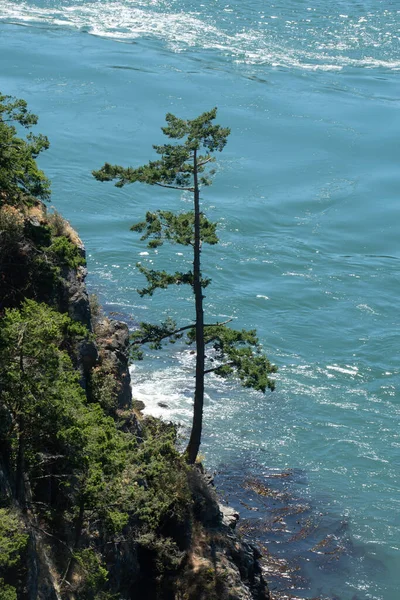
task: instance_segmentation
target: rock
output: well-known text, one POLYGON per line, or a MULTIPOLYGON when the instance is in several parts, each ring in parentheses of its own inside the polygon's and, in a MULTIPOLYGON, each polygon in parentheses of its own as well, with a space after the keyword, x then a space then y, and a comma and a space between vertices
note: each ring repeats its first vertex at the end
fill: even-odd
POLYGON ((119 418, 119 426, 120 430, 126 433, 130 433, 132 435, 138 440, 142 440, 143 436, 143 430, 141 424, 136 415, 132 410, 125 411, 125 410, 116 411, 119 418))
POLYGON ((192 469, 188 476, 189 485, 193 499, 193 511, 196 518, 198 520, 205 526, 218 527, 221 522, 221 514, 215 490, 211 487, 201 471, 201 465, 200 468, 196 468, 192 469))
POLYGON ((66 284, 65 291, 65 301, 67 305, 67 312, 71 318, 85 325, 90 331, 92 330, 91 319, 91 313, 88 294, 85 283, 85 279, 87 272, 86 268, 79 266, 77 270, 69 269, 65 275, 65 280, 66 284))
POLYGON ((94 366, 98 358, 98 351, 95 343, 90 340, 85 339, 79 343, 78 348, 78 361, 84 376, 87 376, 89 372, 94 366))
POLYGON ((161 401, 157 403, 159 407, 166 409, 170 408, 168 407, 170 406, 166 403, 161 401))
MULTIPOLYGON (((215 574, 221 586, 220 597, 229 600, 271 600, 268 587, 263 577, 259 561, 260 553, 255 547, 241 539, 234 530, 240 514, 231 507, 218 503, 217 496, 207 472, 200 465, 190 473, 189 482, 194 504, 194 512, 196 519, 202 523, 208 543, 202 546, 201 555, 197 555, 197 560, 203 565, 206 572, 211 569, 215 574)), ((201 579, 198 584, 201 588, 201 579)))
POLYGON ((54 574, 56 572, 55 566, 50 559, 46 545, 42 539, 42 535, 34 528, 30 528, 30 533, 27 551, 27 565, 28 569, 27 586, 27 596, 28 600, 61 600, 54 574))
POLYGON ((135 399, 133 399, 132 402, 132 408, 133 408, 139 412, 144 410, 145 408, 145 404, 143 401, 135 399))
POLYGON ((118 398, 118 408, 120 409, 132 407, 132 393, 130 384, 131 380, 129 370, 129 349, 130 337, 129 330, 126 324, 119 321, 115 321, 105 317, 97 322, 95 326, 95 331, 97 343, 99 350, 100 361, 109 361, 113 366, 113 370, 116 379, 119 383, 118 398))
POLYGON ((240 517, 239 513, 232 508, 232 507, 219 504, 219 508, 221 515, 222 523, 227 526, 233 529, 235 528, 238 521, 240 517))

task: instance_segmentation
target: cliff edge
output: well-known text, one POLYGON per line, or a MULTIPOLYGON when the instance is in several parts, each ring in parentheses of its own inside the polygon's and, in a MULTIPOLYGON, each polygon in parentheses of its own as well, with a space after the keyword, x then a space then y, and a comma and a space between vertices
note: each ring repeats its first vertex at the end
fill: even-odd
POLYGON ((40 201, 27 208, 3 204, 0 209, 0 539, 0 600, 22 599, 147 600, 268 600, 270 596, 258 563, 258 551, 235 535, 236 514, 221 506, 200 466, 188 467, 175 448, 176 427, 141 415, 132 406, 129 369, 129 330, 125 324, 108 318, 88 295, 85 284, 86 263, 84 246, 76 233, 59 214, 47 212, 40 201))

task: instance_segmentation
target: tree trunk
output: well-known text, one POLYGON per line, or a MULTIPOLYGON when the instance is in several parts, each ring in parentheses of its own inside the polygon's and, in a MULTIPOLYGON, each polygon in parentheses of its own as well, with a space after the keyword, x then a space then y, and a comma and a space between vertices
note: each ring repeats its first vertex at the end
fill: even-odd
POLYGON ((186 451, 188 463, 191 464, 195 463, 201 441, 204 395, 204 375, 205 355, 204 332, 203 297, 202 291, 200 263, 201 244, 200 231, 200 207, 197 162, 197 152, 195 149, 194 154, 194 250, 193 273, 193 289, 195 296, 196 320, 196 365, 194 407, 192 427, 190 439, 186 451))

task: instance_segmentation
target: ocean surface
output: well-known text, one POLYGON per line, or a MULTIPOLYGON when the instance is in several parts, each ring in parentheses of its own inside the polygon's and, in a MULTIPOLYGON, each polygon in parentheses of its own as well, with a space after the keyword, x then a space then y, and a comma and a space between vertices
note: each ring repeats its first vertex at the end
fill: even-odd
MULTIPOLYGON (((271 578, 278 597, 328 597, 344 600, 397 600, 400 596, 399 558, 400 538, 399 332, 400 218, 400 0, 338 0, 335 4, 320 0, 288 0, 272 3, 260 0, 115 0, 0 0, 0 92, 25 98, 40 117, 38 130, 50 136, 51 148, 39 161, 53 181, 53 205, 76 226, 88 249, 89 284, 107 308, 133 323, 172 315, 186 325, 194 311, 189 291, 179 288, 141 301, 135 290, 142 285, 135 262, 179 269, 190 260, 183 248, 148 250, 128 228, 152 208, 187 209, 188 198, 177 193, 138 186, 119 189, 94 181, 90 172, 106 162, 138 166, 152 157, 152 143, 162 143, 161 127, 167 111, 188 119, 218 105, 218 122, 233 129, 226 148, 220 156, 213 186, 204 190, 203 201, 210 217, 219 222, 220 245, 203 249, 204 273, 214 280, 206 293, 206 320, 233 318, 235 327, 256 327, 269 358, 279 366, 276 391, 263 396, 209 375, 202 450, 207 467, 218 472, 217 482, 229 501, 242 510, 243 526, 289 569, 282 580, 271 578), (277 517, 267 511, 267 497, 277 517)), ((182 423, 182 437, 190 424, 193 356, 185 346, 171 346, 132 368, 134 396, 145 401, 147 411, 182 423)))

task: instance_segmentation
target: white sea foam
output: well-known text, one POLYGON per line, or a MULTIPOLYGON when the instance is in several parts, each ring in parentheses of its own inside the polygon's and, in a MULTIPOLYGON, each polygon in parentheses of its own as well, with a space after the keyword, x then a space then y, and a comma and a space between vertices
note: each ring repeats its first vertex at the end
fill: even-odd
POLYGON ((140 368, 142 367, 135 365, 130 368, 132 380, 132 391, 134 399, 142 401, 145 405, 144 414, 162 418, 166 420, 171 420, 178 423, 188 423, 192 412, 192 397, 191 388, 187 386, 188 379, 187 374, 178 365, 178 368, 159 369, 152 371, 140 368))
POLYGON ((349 365, 345 365, 345 367, 342 367, 338 365, 327 365, 326 369, 349 375, 356 376, 358 375, 358 367, 349 365))
MULTIPOLYGON (((229 56, 237 63, 294 68, 311 71, 335 71, 348 67, 400 69, 400 59, 387 60, 385 55, 373 58, 371 48, 385 47, 389 38, 372 26, 366 32, 358 22, 344 23, 337 30, 331 22, 331 35, 327 38, 325 28, 310 30, 311 45, 303 46, 302 24, 292 21, 286 22, 286 28, 274 30, 252 27, 237 31, 233 27, 224 29, 217 25, 218 20, 195 12, 172 11, 165 3, 130 0, 68 4, 59 3, 52 7, 33 6, 26 2, 16 2, 8 0, 0 0, 0 21, 33 25, 37 24, 58 27, 68 27, 86 32, 96 36, 112 38, 118 41, 126 41, 141 37, 154 37, 164 40, 173 51, 181 52, 195 47, 219 52, 229 56), (364 56, 352 56, 352 51, 364 48, 364 56), (295 43, 288 45, 292 35, 295 43)), ((276 16, 269 16, 273 23, 281 22, 276 16)), ((389 32, 391 43, 395 44, 396 36, 389 32)))

